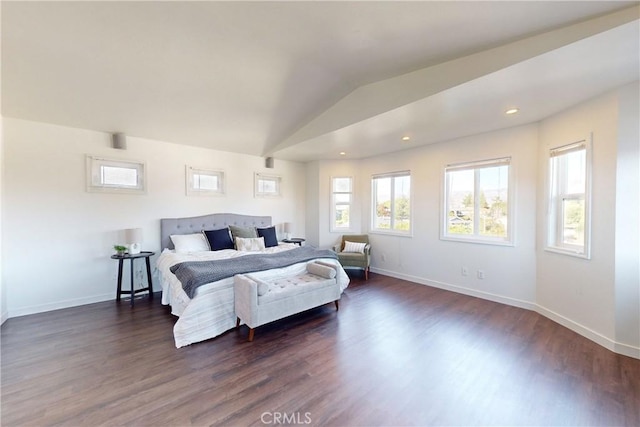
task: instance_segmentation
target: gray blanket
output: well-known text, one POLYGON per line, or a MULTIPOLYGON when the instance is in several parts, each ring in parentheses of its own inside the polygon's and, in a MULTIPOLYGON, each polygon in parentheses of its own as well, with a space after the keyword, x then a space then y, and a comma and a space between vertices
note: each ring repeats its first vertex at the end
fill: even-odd
POLYGON ((187 295, 192 299, 196 291, 199 286, 236 275, 289 266, 297 263, 319 258, 330 258, 337 259, 336 253, 330 250, 321 250, 308 246, 304 246, 281 252, 270 254, 256 254, 221 260, 197 261, 182 262, 170 267, 170 271, 176 275, 187 295))

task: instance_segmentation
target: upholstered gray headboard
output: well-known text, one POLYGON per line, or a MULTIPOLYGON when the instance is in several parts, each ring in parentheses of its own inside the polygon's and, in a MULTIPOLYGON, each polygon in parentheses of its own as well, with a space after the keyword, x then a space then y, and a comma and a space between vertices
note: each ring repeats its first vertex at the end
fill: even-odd
POLYGON ((161 219, 161 241, 162 249, 166 248, 173 249, 174 247, 170 237, 171 235, 175 235, 197 233, 203 230, 220 229, 232 225, 242 226, 265 227, 271 226, 272 216, 256 216, 227 213, 219 213, 195 217, 179 218, 171 218, 161 219))

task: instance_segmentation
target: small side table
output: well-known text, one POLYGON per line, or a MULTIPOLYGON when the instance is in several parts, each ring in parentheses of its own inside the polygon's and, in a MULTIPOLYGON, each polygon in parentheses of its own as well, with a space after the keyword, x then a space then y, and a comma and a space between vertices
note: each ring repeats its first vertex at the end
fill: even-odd
POLYGON ((287 239, 284 239, 283 242, 287 243, 291 243, 296 244, 300 246, 302 246, 302 243, 305 242, 306 239, 302 238, 291 238, 287 239))
POLYGON ((121 301, 121 294, 130 294, 131 296, 130 304, 133 308, 134 304, 135 294, 140 292, 149 291, 149 299, 153 299, 153 290, 150 263, 150 256, 154 256, 156 252, 144 251, 138 254, 112 255, 111 258, 119 261, 118 270, 118 277, 116 301, 121 301), (134 287, 134 259, 144 258, 146 262, 147 280, 148 287, 135 290, 134 287), (123 264, 126 259, 130 260, 130 277, 131 291, 122 290, 122 280, 123 264))

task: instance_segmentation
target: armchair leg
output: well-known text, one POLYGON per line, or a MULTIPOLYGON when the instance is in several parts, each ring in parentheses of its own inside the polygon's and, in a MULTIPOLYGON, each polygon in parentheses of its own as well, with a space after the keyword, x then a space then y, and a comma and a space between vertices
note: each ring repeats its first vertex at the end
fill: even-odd
POLYGON ((337 312, 339 309, 339 300, 336 300, 334 301, 337 312))
POLYGON ((240 325, 241 320, 238 316, 237 318, 236 326, 236 330, 240 325))
POLYGON ((364 273, 365 271, 365 280, 369 280, 368 279, 369 268, 367 268, 369 267, 365 268, 364 273))
POLYGON ((253 341, 254 337, 254 328, 250 328, 249 331, 248 341, 251 342, 253 341))

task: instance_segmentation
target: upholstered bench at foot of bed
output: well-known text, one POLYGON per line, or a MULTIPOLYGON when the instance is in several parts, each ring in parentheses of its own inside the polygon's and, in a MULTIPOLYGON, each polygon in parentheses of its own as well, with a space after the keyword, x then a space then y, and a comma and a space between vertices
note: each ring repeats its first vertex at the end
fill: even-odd
POLYGON ((254 328, 265 324, 334 301, 337 310, 341 292, 336 279, 337 269, 329 263, 309 262, 306 274, 269 280, 265 281, 250 275, 239 274, 234 277, 235 309, 237 320, 236 328, 243 322, 250 328, 249 341, 253 340, 254 328))

